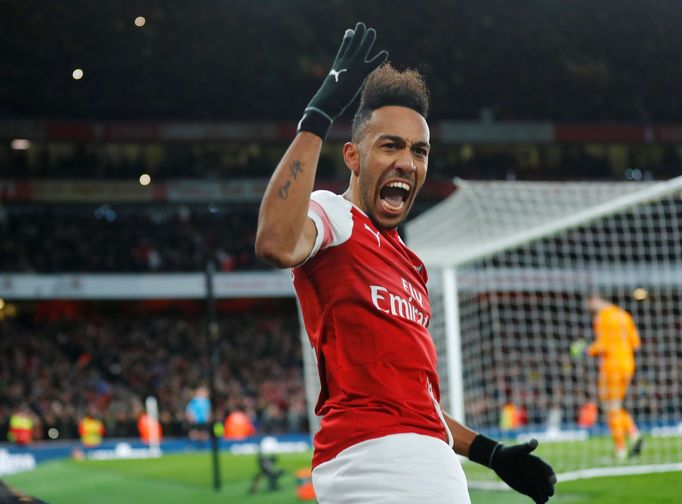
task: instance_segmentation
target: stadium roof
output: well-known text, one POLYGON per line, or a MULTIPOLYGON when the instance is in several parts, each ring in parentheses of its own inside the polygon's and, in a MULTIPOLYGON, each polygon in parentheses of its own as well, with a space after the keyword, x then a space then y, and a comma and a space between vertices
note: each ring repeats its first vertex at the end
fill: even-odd
POLYGON ((679 30, 682 14, 676 2, 653 0, 646 2, 513 2, 456 0, 443 2, 400 2, 351 0, 282 2, 277 0, 210 2, 152 0, 113 2, 86 0, 51 2, 35 0, 5 0, 0 21, 0 117, 57 117, 61 118, 241 120, 256 119, 295 120, 326 73, 344 29, 360 19, 377 28, 379 46, 389 49, 391 61, 397 66, 421 68, 433 93, 433 119, 478 119, 482 112, 498 119, 563 121, 594 120, 651 122, 682 120, 682 71, 677 64, 682 58, 679 30))

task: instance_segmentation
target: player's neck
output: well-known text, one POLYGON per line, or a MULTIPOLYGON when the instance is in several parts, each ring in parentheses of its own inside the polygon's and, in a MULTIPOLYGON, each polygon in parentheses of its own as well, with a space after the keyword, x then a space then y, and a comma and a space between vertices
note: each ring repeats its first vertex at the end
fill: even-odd
POLYGON ((341 196, 348 201, 359 210, 363 212, 366 216, 369 213, 364 209, 362 205, 359 197, 357 192, 353 188, 351 184, 347 189, 341 196))

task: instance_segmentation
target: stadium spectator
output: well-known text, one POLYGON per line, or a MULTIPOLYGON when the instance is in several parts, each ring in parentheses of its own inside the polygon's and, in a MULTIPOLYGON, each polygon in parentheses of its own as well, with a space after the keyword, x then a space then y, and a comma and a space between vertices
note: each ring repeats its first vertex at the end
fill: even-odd
POLYGON ((228 414, 224 422, 224 438, 231 440, 240 440, 255 434, 256 430, 249 416, 244 411, 236 410, 228 414))
POLYGON ((522 406, 518 406, 512 402, 508 402, 503 406, 500 414, 499 427, 501 431, 513 431, 525 425, 527 421, 527 412, 522 406))
POLYGON ((587 401, 581 405, 578 410, 577 423, 579 427, 585 429, 589 429, 593 427, 597 423, 598 417, 598 409, 597 404, 591 401, 587 401))
POLYGON ((163 438, 163 434, 161 424, 158 419, 153 419, 150 415, 144 412, 139 416, 138 423, 138 430, 141 441, 146 444, 160 443, 163 438))
POLYGON ((82 445, 86 447, 95 447, 100 445, 105 432, 104 424, 98 417, 96 410, 92 407, 88 407, 89 411, 79 422, 79 432, 82 445))
POLYGON ((16 412, 11 415, 9 422, 8 440, 16 445, 23 446, 31 444, 33 440, 34 422, 35 415, 26 404, 21 404, 16 412))

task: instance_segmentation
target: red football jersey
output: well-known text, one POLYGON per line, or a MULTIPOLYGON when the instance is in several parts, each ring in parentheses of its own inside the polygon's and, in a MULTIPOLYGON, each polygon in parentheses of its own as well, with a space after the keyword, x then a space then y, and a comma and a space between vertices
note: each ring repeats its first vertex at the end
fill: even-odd
POLYGON ((315 411, 322 416, 321 427, 314 440, 313 467, 332 458, 344 449, 361 441, 391 434, 408 432, 429 435, 450 442, 439 405, 440 396, 436 350, 427 328, 431 317, 427 288, 427 273, 422 262, 401 240, 396 230, 379 230, 365 214, 342 197, 327 191, 317 191, 312 194, 308 215, 315 223, 318 233, 311 256, 293 271, 294 284, 301 307, 306 330, 316 355, 322 390, 315 411))

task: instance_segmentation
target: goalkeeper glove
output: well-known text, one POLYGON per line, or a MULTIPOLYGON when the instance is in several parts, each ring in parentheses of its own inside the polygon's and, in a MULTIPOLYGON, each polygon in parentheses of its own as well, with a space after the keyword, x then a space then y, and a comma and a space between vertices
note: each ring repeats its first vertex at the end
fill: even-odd
POLYGON ((575 360, 582 360, 586 354, 587 348, 587 344, 583 338, 577 340, 570 345, 570 353, 571 357, 575 360))
POLYGON ((317 92, 306 107, 303 116, 298 125, 297 131, 309 131, 325 139, 333 122, 348 106, 358 94, 366 77, 386 60, 388 56, 388 51, 380 51, 370 59, 370 53, 376 38, 376 31, 372 28, 367 29, 363 23, 359 22, 354 29, 346 30, 344 37, 330 71, 317 92))
POLYGON ((494 470, 499 477, 513 489, 532 498, 538 504, 545 503, 554 493, 554 485, 557 480, 553 470, 545 461, 530 453, 537 447, 538 443, 535 439, 525 443, 508 447, 479 433, 473 441, 470 447, 469 456, 470 460, 489 467, 494 470))

